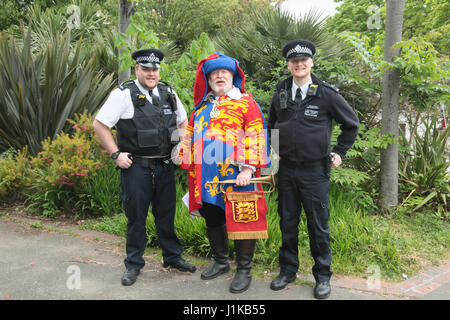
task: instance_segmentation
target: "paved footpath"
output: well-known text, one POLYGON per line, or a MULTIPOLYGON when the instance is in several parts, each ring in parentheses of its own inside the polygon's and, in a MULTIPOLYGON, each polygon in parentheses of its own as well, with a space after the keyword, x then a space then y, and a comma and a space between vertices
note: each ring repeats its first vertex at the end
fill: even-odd
MULTIPOLYGON (((0 301, 29 300, 154 300, 179 301, 174 305, 180 314, 182 309, 189 306, 188 312, 195 312, 195 304, 219 301, 290 301, 315 300, 312 293, 312 277, 299 275, 302 284, 289 284, 286 289, 276 292, 269 289, 272 276, 262 279, 253 279, 250 289, 242 294, 231 294, 228 289, 233 273, 208 281, 200 280, 200 273, 207 265, 200 265, 196 273, 192 274, 182 273, 172 269, 164 269, 154 256, 145 256, 146 264, 134 286, 125 287, 120 284, 120 279, 124 270, 123 265, 124 253, 123 238, 87 230, 82 230, 76 225, 37 220, 22 216, 2 216, 0 218, 0 301)), ((350 277, 333 276, 331 283, 332 293, 328 300, 412 300, 423 299, 450 300, 450 260, 438 267, 432 267, 417 276, 399 283, 380 282, 350 277)))

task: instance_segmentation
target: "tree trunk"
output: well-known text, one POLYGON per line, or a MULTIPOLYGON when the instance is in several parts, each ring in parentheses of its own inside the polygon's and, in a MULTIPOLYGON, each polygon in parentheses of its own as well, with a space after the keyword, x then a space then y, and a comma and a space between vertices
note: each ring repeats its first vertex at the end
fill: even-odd
MULTIPOLYGON (((133 15, 135 11, 135 5, 134 1, 126 0, 118 0, 119 10, 119 32, 125 33, 130 23, 130 20, 133 15)), ((130 69, 120 72, 120 60, 119 62, 119 74, 118 78, 119 84, 126 80, 130 78, 130 69)), ((119 56, 123 49, 123 48, 119 48, 119 56)))
MULTIPOLYGON (((381 169, 380 194, 381 206, 383 210, 388 211, 398 204, 398 144, 394 143, 381 151, 381 169)), ((400 74, 398 70, 392 69, 388 69, 383 75, 382 121, 381 124, 381 134, 394 134, 398 139, 398 110, 400 74)), ((386 25, 385 36, 384 57, 385 61, 393 62, 394 58, 400 55, 400 50, 391 47, 402 40, 402 32, 403 16, 405 4, 405 0, 387 0, 386 11, 386 25)))

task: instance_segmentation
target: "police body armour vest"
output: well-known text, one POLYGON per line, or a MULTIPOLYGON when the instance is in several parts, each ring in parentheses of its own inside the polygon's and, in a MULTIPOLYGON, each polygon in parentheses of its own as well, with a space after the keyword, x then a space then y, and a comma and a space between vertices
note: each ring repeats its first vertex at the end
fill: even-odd
POLYGON ((156 104, 150 102, 133 81, 127 81, 118 87, 122 90, 129 89, 134 109, 134 114, 132 119, 121 119, 116 123, 117 133, 117 138, 119 150, 123 152, 129 152, 135 155, 148 156, 163 157, 170 155, 172 147, 179 142, 178 136, 173 132, 177 129, 175 109, 176 111, 176 101, 173 93, 169 91, 169 86, 158 84, 159 100, 156 104))

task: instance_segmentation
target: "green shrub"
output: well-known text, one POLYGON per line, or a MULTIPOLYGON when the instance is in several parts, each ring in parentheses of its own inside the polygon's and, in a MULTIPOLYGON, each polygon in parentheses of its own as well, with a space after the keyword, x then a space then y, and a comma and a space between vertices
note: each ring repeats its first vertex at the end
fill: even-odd
POLYGON ((25 148, 16 152, 12 149, 0 155, 0 200, 4 202, 13 202, 23 197, 25 191, 32 184, 32 179, 29 173, 30 167, 30 159, 27 146, 25 148))
POLYGON ((45 178, 41 180, 35 181, 41 186, 50 186, 63 185, 72 187, 76 189, 80 189, 85 176, 92 174, 101 167, 102 151, 99 147, 98 141, 92 129, 90 117, 85 113, 81 115, 77 115, 77 121, 69 121, 73 123, 74 134, 70 136, 67 132, 62 132, 57 135, 56 139, 52 140, 49 137, 42 142, 42 151, 32 160, 35 167, 45 171, 45 178))
POLYGON ((31 186, 32 192, 28 196, 29 205, 28 209, 42 210, 45 216, 55 216, 60 210, 72 212, 80 209, 92 211, 84 201, 86 197, 83 193, 87 179, 96 176, 100 169, 105 166, 109 158, 100 147, 96 136, 92 128, 92 117, 85 112, 75 115, 75 120, 68 120, 72 124, 73 134, 62 132, 53 140, 48 138, 42 142, 42 151, 31 160, 32 166, 33 182, 31 186))
POLYGON ((78 193, 78 200, 75 206, 78 209, 82 212, 89 212, 95 215, 104 216, 112 216, 115 214, 123 212, 122 202, 120 196, 121 191, 120 178, 120 171, 116 170, 116 164, 108 157, 95 174, 88 175, 82 185, 78 193))

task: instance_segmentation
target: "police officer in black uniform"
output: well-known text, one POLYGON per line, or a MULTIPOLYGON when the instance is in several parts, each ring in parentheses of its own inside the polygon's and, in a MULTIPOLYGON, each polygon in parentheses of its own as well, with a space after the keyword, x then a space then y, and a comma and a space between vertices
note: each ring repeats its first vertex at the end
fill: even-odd
POLYGON ((186 112, 173 89, 165 83, 159 83, 160 63, 165 55, 158 49, 145 49, 133 52, 132 57, 136 62, 135 71, 137 80, 130 80, 125 82, 112 92, 98 113, 93 124, 101 144, 108 152, 121 170, 122 199, 125 212, 128 219, 127 227, 125 271, 122 277, 122 285, 133 285, 145 262, 142 256, 147 243, 146 230, 146 221, 150 202, 152 206, 152 212, 154 216, 158 240, 162 249, 163 267, 173 267, 182 271, 195 272, 196 268, 181 257, 182 247, 174 231, 174 220, 176 204, 176 192, 173 165, 170 160, 172 148, 178 141, 177 128, 185 128, 187 124, 186 112), (117 130, 117 146, 110 130, 114 125, 117 130))
MULTIPOLYGON (((310 41, 299 39, 287 43, 282 52, 292 76, 280 82, 277 86, 271 101, 268 123, 269 130, 279 129, 279 153, 280 159, 278 177, 278 210, 280 217, 280 227, 282 234, 282 245, 279 252, 280 273, 271 283, 271 290, 281 290, 290 282, 294 281, 299 266, 298 255, 298 226, 302 207, 306 213, 311 253, 315 263, 312 269, 316 282, 314 294, 317 299, 325 299, 330 295, 331 259, 330 240, 328 223, 329 215, 329 169, 340 165, 347 151, 353 145, 360 125, 356 114, 334 86, 322 81, 311 74, 315 45, 310 41), (332 149, 330 141, 333 120, 340 124, 341 133, 332 149)), ((272 145, 277 143, 273 140, 272 145)))

